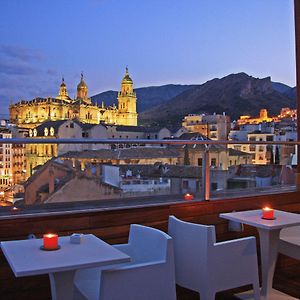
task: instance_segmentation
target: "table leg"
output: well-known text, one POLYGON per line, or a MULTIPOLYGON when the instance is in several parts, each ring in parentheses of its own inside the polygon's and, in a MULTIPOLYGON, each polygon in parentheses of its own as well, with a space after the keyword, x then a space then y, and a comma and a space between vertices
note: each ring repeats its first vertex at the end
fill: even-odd
POLYGON ((73 283, 76 270, 70 270, 72 271, 59 272, 51 273, 49 274, 51 289, 52 300, 73 300, 74 288, 73 283))
POLYGON ((266 300, 268 299, 271 292, 273 280, 274 273, 278 252, 279 239, 280 233, 280 229, 274 230, 269 230, 258 228, 259 235, 260 239, 261 259, 262 280, 261 297, 266 300))

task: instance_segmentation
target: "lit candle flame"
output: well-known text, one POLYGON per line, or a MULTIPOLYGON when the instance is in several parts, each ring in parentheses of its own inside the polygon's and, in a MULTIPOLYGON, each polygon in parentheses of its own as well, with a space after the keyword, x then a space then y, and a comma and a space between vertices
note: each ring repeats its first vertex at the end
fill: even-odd
POLYGON ((50 233, 45 235, 48 237, 51 238, 57 235, 50 233))
POLYGON ((269 207, 264 207, 263 209, 267 211, 273 210, 269 207))

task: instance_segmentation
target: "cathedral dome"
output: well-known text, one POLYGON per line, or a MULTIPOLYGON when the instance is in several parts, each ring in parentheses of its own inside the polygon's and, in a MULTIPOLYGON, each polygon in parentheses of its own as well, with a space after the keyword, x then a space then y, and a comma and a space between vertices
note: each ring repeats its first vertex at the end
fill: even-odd
POLYGON ((126 67, 126 72, 124 77, 122 81, 122 83, 133 83, 133 82, 129 75, 128 71, 128 67, 126 67))
POLYGON ((83 79, 83 74, 81 74, 81 78, 80 82, 77 86, 77 90, 79 88, 85 87, 86 89, 87 86, 83 79))
POLYGON ((58 99, 65 100, 70 100, 70 98, 69 98, 67 89, 66 85, 64 81, 64 77, 62 77, 62 81, 59 89, 59 95, 57 97, 58 99))

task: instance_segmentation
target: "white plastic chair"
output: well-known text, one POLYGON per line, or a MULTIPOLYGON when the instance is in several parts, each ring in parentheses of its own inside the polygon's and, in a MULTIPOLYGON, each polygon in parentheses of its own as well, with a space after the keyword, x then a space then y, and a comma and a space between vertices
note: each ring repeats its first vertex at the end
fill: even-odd
POLYGON ((176 295, 175 274, 173 248, 173 242, 170 236, 160 230, 135 224, 130 226, 129 243, 113 246, 131 257, 131 262, 124 265, 112 266, 110 270, 90 269, 79 271, 74 280, 75 288, 75 299, 127 300, 176 300, 176 295))
POLYGON ((260 295, 256 246, 256 241, 255 237, 249 237, 235 240, 216 243, 215 227, 196 224, 182 221, 173 216, 169 216, 169 235, 173 238, 175 263, 175 273, 176 283, 183 287, 199 292, 201 300, 213 300, 217 292, 241 286, 252 284, 254 291, 254 296, 255 300, 260 299, 260 295))
POLYGON ((300 260, 300 226, 292 226, 294 227, 290 227, 282 229, 280 233, 279 249, 278 251, 283 254, 299 260, 300 260))

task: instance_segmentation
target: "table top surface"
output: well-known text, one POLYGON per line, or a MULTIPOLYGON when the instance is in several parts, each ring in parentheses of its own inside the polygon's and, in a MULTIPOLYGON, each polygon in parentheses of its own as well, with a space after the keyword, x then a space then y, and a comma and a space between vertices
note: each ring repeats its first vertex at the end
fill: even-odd
POLYGON ((1 248, 13 271, 16 277, 36 275, 73 270, 84 268, 99 267, 116 264, 128 262, 130 261, 130 257, 106 243, 92 234, 88 234, 83 236, 82 242, 79 244, 70 244, 70 236, 60 237, 58 242, 61 247, 59 250, 51 251, 44 251, 39 248, 43 243, 43 239, 35 239, 1 242, 1 248))
POLYGON ((270 230, 280 229, 293 226, 300 225, 300 214, 291 213, 278 210, 274 210, 275 220, 268 220, 262 219, 262 210, 248 210, 250 211, 245 211, 228 213, 224 213, 220 214, 220 217, 233 221, 253 226, 258 228, 270 230))

